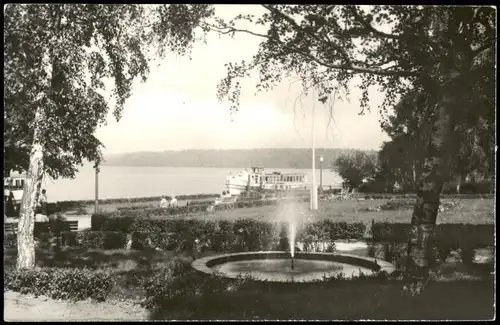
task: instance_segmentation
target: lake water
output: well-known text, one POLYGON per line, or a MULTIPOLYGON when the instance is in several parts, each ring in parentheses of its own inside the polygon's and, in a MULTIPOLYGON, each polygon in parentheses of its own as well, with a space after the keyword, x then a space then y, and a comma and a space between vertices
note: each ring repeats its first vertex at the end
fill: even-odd
MULTIPOLYGON (((220 193, 224 188, 225 179, 230 173, 235 174, 244 168, 215 168, 143 167, 101 166, 99 176, 99 199, 120 198, 145 197, 165 195, 200 194, 204 193, 209 194, 220 193)), ((75 179, 59 179, 54 181, 48 178, 44 179, 42 187, 47 189, 48 198, 49 202, 72 200, 92 200, 95 196, 95 172, 91 165, 81 167, 75 179)), ((328 170, 323 170, 323 186, 339 186, 342 181, 339 175, 328 170)), ((275 171, 282 172, 305 172, 309 183, 312 179, 312 170, 282 169, 269 168, 265 170, 271 172, 275 171)), ((316 180, 319 185, 320 171, 316 169, 316 180)))

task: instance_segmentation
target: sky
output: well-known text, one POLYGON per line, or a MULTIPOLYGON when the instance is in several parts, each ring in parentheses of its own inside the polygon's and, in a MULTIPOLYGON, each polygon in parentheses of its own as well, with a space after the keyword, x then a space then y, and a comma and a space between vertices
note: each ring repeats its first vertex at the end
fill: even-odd
MULTIPOLYGON (((312 119, 314 106, 315 145, 319 148, 344 148, 377 149, 388 138, 380 128, 379 121, 380 117, 377 106, 383 99, 383 94, 375 90, 370 91, 371 112, 360 115, 359 99, 360 95, 354 82, 349 100, 333 102, 333 107, 316 102, 314 94, 302 96, 301 100, 296 100, 302 92, 300 83, 287 80, 273 90, 255 95, 256 77, 244 80, 239 111, 231 116, 228 102, 220 103, 216 97, 216 86, 225 74, 224 64, 249 59, 256 53, 260 40, 254 36, 243 34, 236 35, 234 39, 213 33, 208 35, 206 44, 196 43, 190 57, 169 55, 163 60, 154 62, 147 83, 136 82, 132 96, 127 100, 123 115, 118 123, 110 113, 106 125, 97 130, 96 136, 105 144, 104 155, 140 151, 158 151, 192 149, 238 149, 261 148, 303 148, 312 146, 312 119), (328 117, 331 108, 333 121, 328 117)), ((216 7, 216 13, 224 18, 232 18, 241 12, 241 5, 226 5, 216 7)), ((246 5, 245 13, 262 13, 261 7, 246 5)))

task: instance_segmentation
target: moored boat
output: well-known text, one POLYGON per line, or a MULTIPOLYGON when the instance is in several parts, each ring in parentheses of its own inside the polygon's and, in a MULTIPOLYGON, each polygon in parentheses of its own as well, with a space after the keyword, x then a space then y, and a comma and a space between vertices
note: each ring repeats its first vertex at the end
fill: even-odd
POLYGON ((26 175, 24 174, 12 174, 8 176, 10 177, 4 177, 4 197, 7 198, 10 194, 10 192, 12 192, 14 197, 14 201, 15 205, 20 203, 22 198, 24 185, 26 180, 26 175))
POLYGON ((243 192, 260 191, 288 191, 307 188, 307 178, 305 173, 288 173, 274 172, 268 173, 261 167, 253 167, 242 171, 235 175, 229 175, 226 179, 225 186, 226 190, 232 195, 239 195, 243 192))

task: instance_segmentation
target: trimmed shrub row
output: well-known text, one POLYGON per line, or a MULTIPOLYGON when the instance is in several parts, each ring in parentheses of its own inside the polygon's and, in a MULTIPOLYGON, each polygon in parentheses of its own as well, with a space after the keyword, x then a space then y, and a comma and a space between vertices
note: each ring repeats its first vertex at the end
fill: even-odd
MULTIPOLYGON (((495 187, 494 182, 487 180, 479 182, 469 182, 463 183, 460 187, 460 193, 465 194, 481 194, 494 193, 495 187)), ((443 189, 443 194, 457 194, 456 184, 446 183, 443 189)))
MULTIPOLYGON (((153 207, 148 208, 140 207, 124 207, 116 209, 124 212, 129 211, 136 211, 141 214, 145 210, 147 214, 156 215, 185 215, 191 213, 198 213, 207 211, 207 208, 211 206, 213 202, 206 201, 195 204, 191 204, 188 206, 182 206, 165 208, 153 207)), ((220 211, 244 208, 258 207, 262 206, 275 205, 281 200, 243 200, 232 203, 225 203, 214 206, 214 211, 220 211)), ((309 198, 294 198, 295 201, 304 202, 308 202, 309 198)), ((284 201, 288 199, 280 199, 284 201)))
MULTIPOLYGON (((184 220, 148 220, 137 225, 136 230, 130 233, 119 231, 100 231, 66 232, 60 234, 59 246, 89 249, 122 249, 128 247, 139 250, 155 248, 165 250, 189 251, 194 249, 198 251, 208 250, 218 252, 234 252, 268 250, 288 250, 288 243, 284 226, 270 223, 252 220, 239 220, 232 222, 224 220, 216 221, 184 220)), ((435 236, 435 246, 444 249, 473 249, 479 247, 494 246, 494 225, 456 224, 441 224, 436 227, 435 236)), ((314 250, 316 243, 329 242, 340 239, 352 239, 361 240, 370 230, 362 223, 336 223, 329 220, 323 220, 318 222, 306 224, 299 226, 296 240, 303 243, 306 250, 314 250)), ((371 234, 374 242, 399 243, 407 243, 410 225, 406 224, 376 223, 371 226, 371 234)), ((46 234, 36 239, 39 247, 48 247, 56 244, 55 237, 46 234)), ((4 249, 17 247, 16 235, 10 234, 4 236, 4 249)))
MULTIPOLYGON (((47 203, 47 209, 55 212, 53 213, 59 212, 94 204, 96 200, 77 200, 73 201, 59 201, 52 203, 47 203)), ((153 197, 147 197, 125 198, 107 199, 103 199, 99 200, 99 204, 113 204, 130 203, 134 203, 154 201, 160 201, 163 196, 155 196, 153 197)), ((190 195, 185 195, 175 196, 179 200, 193 200, 213 198, 217 197, 221 194, 194 194, 190 195)), ((169 196, 164 196, 168 201, 172 198, 169 196)))
MULTIPOLYGON (((126 247, 127 243, 127 234, 122 232, 110 231, 92 231, 74 232, 66 231, 60 233, 59 236, 53 235, 46 233, 36 237, 35 241, 38 247, 47 248, 57 244, 57 240, 59 237, 59 245, 62 247, 68 247, 89 249, 122 249, 126 247)), ((17 247, 17 235, 13 234, 6 234, 4 237, 4 249, 17 247)))
POLYGON ((37 296, 47 296, 53 299, 82 300, 90 298, 99 301, 104 301, 113 287, 114 281, 113 275, 109 272, 101 270, 95 270, 76 268, 41 268, 17 270, 13 268, 4 271, 4 290, 10 290, 24 294, 31 294, 37 296))
MULTIPOLYGON (((495 186, 494 182, 487 180, 479 182, 469 182, 463 183, 460 187, 460 194, 490 194, 494 193, 495 186)), ((363 184, 359 188, 359 192, 362 193, 378 194, 382 194, 386 193, 386 186, 385 182, 368 182, 363 184)), ((450 183, 445 183, 444 188, 443 186, 442 194, 453 194, 458 195, 457 191, 456 184, 450 183)), ((416 193, 416 190, 410 186, 404 190, 401 194, 405 193, 408 194, 412 193, 416 193)))
MULTIPOLYGON (((287 246, 286 234, 285 230, 287 225, 283 224, 244 219, 234 221, 220 220, 209 221, 194 219, 152 219, 138 218, 127 224, 122 222, 121 218, 111 218, 112 223, 103 223, 101 229, 88 232, 65 232, 61 233, 59 244, 63 246, 78 247, 89 249, 120 249, 126 247, 130 239, 133 249, 157 248, 165 250, 175 250, 188 251, 194 249, 204 249, 214 251, 230 251, 235 252, 265 250, 287 249, 288 247, 282 247, 283 239, 287 246)), ((336 223, 330 220, 324 220, 298 226, 297 240, 312 245, 313 243, 333 241, 339 239, 362 239, 366 231, 366 225, 362 223, 336 223)), ((15 247, 16 243, 15 235, 5 235, 4 240, 4 247, 15 247)), ((37 239, 40 246, 54 245, 50 235, 37 239)), ((130 217, 125 219, 130 222, 130 217)))
MULTIPOLYGON (((438 224, 435 229, 435 236, 434 240, 437 246, 444 246, 452 248, 474 248, 478 246, 494 246, 494 225, 490 224, 438 224)), ((373 241, 384 241, 400 243, 407 242, 411 226, 410 224, 396 223, 374 223, 372 226, 373 241)))

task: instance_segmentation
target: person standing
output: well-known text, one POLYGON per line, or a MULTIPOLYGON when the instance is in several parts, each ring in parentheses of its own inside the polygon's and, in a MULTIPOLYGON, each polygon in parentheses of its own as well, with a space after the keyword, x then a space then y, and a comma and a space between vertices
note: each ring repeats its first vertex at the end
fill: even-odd
POLYGON ((13 192, 11 190, 7 199, 6 206, 6 216, 9 218, 14 218, 16 213, 15 214, 14 196, 13 192))
POLYGON ((175 196, 173 196, 170 202, 170 207, 177 207, 178 202, 175 196))
POLYGON ((43 188, 39 199, 41 211, 42 214, 47 215, 47 196, 45 188, 44 190, 43 188))
POLYGON ((164 196, 162 196, 162 198, 160 202, 160 208, 167 208, 168 206, 168 202, 164 196))

